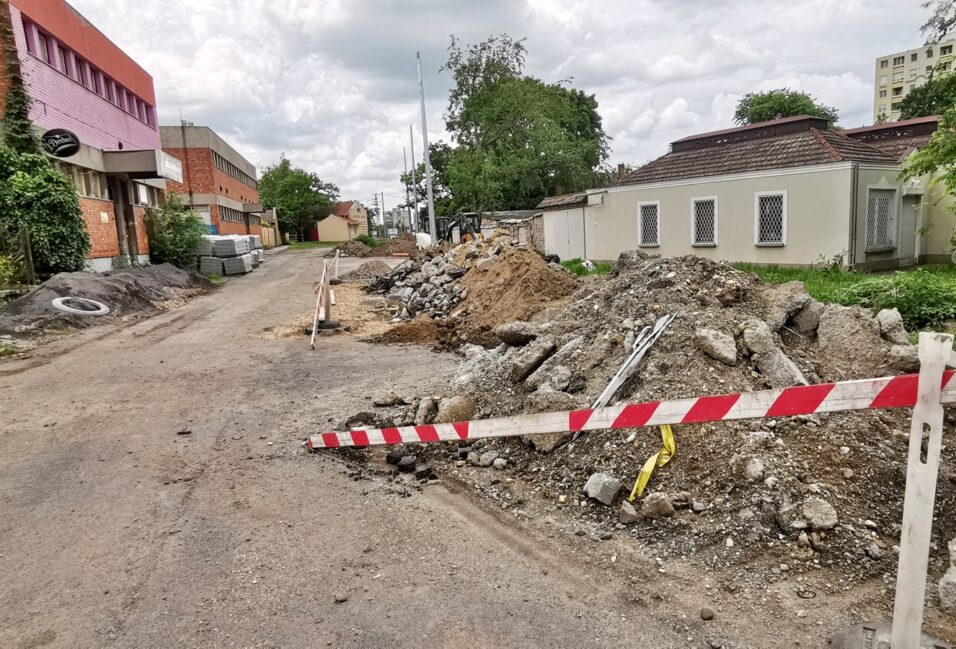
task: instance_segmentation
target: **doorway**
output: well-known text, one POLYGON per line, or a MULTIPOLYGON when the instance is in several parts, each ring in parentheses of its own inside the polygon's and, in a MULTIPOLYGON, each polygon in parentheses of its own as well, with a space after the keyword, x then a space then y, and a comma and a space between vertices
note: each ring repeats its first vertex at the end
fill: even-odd
POLYGON ((138 248, 136 232, 135 216, 130 198, 129 187, 129 182, 120 178, 110 176, 110 180, 113 202, 119 252, 120 263, 135 263, 138 258, 138 248))
POLYGON ((914 195, 904 195, 902 199, 900 219, 900 232, 899 261, 901 266, 915 265, 917 261, 916 249, 918 220, 918 213, 921 197, 914 195))

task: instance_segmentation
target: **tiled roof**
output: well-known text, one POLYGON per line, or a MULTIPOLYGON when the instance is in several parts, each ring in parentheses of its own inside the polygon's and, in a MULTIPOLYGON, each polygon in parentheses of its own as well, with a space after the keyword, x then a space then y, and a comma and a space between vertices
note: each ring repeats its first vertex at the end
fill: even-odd
MULTIPOLYGON (((612 185, 641 184, 796 167, 826 164, 843 161, 853 161, 892 164, 896 163, 896 158, 868 144, 851 139, 838 132, 811 127, 807 130, 770 137, 760 137, 671 152, 616 180, 612 185)), ((693 139, 685 138, 684 143, 693 139)))
POLYGON ((927 145, 932 137, 931 134, 904 138, 899 138, 890 140, 876 141, 871 142, 870 145, 879 149, 894 157, 899 163, 905 160, 912 152, 921 148, 927 145))
POLYGON ((544 198, 537 206, 538 209, 544 209, 561 207, 565 207, 578 204, 585 203, 587 199, 587 192, 579 192, 544 198))
POLYGON ((342 217, 347 217, 349 213, 353 203, 352 201, 344 201, 336 204, 336 206, 333 212, 334 215, 342 217))
POLYGON ((891 130, 924 124, 938 124, 939 116, 933 115, 928 116, 878 124, 850 129, 843 130, 842 133, 846 135, 851 136, 862 133, 870 133, 878 131, 882 131, 891 130))
POLYGON ((928 116, 846 130, 843 133, 852 139, 862 141, 873 147, 880 149, 898 161, 904 160, 912 151, 921 148, 927 144, 938 127, 938 116, 928 116))

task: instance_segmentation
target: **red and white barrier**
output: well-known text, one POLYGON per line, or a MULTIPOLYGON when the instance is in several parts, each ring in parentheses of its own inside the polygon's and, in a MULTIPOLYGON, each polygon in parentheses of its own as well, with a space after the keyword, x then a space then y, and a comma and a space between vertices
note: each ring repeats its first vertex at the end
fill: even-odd
MULTIPOLYGON (((545 413, 443 424, 325 433, 309 437, 307 445, 309 449, 465 440, 481 438, 631 428, 649 426, 689 424, 729 420, 781 417, 856 410, 909 407, 917 403, 918 374, 794 387, 783 389, 617 405, 604 408, 545 413)), ((952 369, 943 373, 941 403, 956 403, 956 383, 952 369)))

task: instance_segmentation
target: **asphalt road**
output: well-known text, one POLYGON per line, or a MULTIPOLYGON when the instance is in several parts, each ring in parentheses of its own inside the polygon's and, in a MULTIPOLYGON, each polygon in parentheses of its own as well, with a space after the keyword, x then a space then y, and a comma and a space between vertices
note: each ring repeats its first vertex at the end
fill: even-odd
MULTIPOLYGON (((382 386, 413 390, 448 379, 456 360, 418 347, 371 346, 343 336, 323 338, 313 353, 304 338, 266 339, 260 333, 312 308, 312 282, 319 278, 318 251, 273 254, 262 268, 184 306, 149 319, 93 328, 52 345, 32 358, 0 364, 0 647, 587 647, 698 647, 703 634, 647 608, 647 600, 571 558, 559 540, 519 529, 442 484, 417 489, 369 471, 358 477, 339 457, 305 453, 301 439, 328 416, 357 411, 382 386)), ((342 273, 358 263, 344 260, 342 273)))

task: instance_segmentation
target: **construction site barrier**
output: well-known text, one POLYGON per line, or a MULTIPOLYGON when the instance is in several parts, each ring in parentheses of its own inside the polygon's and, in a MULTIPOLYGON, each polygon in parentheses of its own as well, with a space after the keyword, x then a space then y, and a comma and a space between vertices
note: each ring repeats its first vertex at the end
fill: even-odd
POLYGON ((338 277, 339 252, 337 249, 332 260, 323 263, 320 280, 316 285, 315 293, 317 296, 310 342, 311 349, 315 350, 315 340, 321 323, 331 320, 331 307, 336 304, 335 294, 331 286, 331 280, 338 277))
POLYGON ((943 404, 956 402, 956 381, 947 366, 956 366, 952 335, 924 332, 919 335, 920 374, 840 382, 743 393, 614 405, 616 406, 441 424, 324 433, 309 437, 305 445, 311 450, 346 447, 449 441, 456 442, 482 438, 563 433, 748 419, 785 417, 857 410, 913 407, 907 458, 906 486, 892 629, 892 648, 915 649, 921 646, 923 611, 936 488, 942 442, 943 404))

